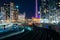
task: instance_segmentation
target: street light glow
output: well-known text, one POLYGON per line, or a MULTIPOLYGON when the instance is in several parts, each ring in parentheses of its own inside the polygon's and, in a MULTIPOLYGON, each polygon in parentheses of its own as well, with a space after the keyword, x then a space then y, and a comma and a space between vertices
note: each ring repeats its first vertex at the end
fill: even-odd
POLYGON ((20 7, 18 6, 17 4, 16 8, 20 7))
POLYGON ((60 3, 60 2, 58 3, 59 5, 60 3))

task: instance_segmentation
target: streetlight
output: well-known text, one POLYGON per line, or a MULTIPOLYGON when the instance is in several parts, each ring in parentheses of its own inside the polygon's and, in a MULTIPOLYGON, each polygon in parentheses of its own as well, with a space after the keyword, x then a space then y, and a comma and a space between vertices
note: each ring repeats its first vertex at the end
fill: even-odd
POLYGON ((17 8, 19 8, 18 4, 16 7, 17 8))

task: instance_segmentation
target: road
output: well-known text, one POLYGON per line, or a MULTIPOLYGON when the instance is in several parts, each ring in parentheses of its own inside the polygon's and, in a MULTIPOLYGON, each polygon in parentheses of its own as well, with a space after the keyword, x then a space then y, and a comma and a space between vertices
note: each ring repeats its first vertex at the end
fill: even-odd
POLYGON ((38 27, 34 27, 33 30, 29 31, 27 30, 24 32, 20 34, 20 33, 16 35, 10 36, 6 38, 2 39, 5 40, 10 40, 8 39, 13 40, 60 40, 60 34, 53 30, 42 28, 38 27))

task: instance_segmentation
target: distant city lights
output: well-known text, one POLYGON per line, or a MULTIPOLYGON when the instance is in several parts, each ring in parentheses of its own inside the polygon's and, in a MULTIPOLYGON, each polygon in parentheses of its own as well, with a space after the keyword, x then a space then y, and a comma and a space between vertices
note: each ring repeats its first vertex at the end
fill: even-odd
POLYGON ((60 3, 60 2, 58 3, 59 5, 60 3))

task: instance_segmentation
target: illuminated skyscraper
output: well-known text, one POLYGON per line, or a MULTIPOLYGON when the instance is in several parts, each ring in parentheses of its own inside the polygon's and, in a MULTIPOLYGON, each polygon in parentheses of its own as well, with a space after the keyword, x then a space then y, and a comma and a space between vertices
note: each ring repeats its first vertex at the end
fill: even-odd
POLYGON ((32 21, 36 23, 40 23, 40 15, 39 17, 40 14, 38 12, 38 0, 35 0, 36 5, 35 8, 36 6, 35 11, 36 9, 35 13, 35 17, 32 17, 32 21), (37 22, 37 20, 38 20, 38 21, 37 22))
POLYGON ((54 15, 53 11, 54 13, 55 9, 56 11, 57 5, 56 6, 57 2, 56 0, 41 0, 41 14, 42 18, 49 18, 50 15, 54 15))
POLYGON ((41 0, 41 7, 40 5, 41 9, 41 14, 42 18, 45 18, 46 12, 47 7, 46 0, 41 0))
POLYGON ((38 0, 36 0, 36 9, 35 16, 37 19, 38 15, 38 0))
POLYGON ((8 4, 4 3, 3 8, 4 6, 4 10, 7 12, 5 12, 6 16, 6 20, 8 20, 10 17, 10 4, 8 4))
POLYGON ((1 20, 6 20, 6 10, 5 12, 4 7, 1 7, 1 12, 0 16, 1 20))
POLYGON ((14 4, 12 3, 10 3, 10 22, 12 22, 13 18, 14 8, 14 4))
POLYGON ((14 7, 14 3, 10 3, 10 19, 12 22, 16 22, 18 19, 18 11, 19 11, 16 7, 15 5, 14 7))
POLYGON ((55 21, 59 18, 57 17, 60 16, 59 14, 60 12, 59 13, 60 8, 59 5, 60 7, 59 3, 60 4, 59 2, 60 0, 41 0, 41 7, 40 5, 41 9, 41 18, 45 19, 43 18, 45 18, 49 19, 50 23, 51 21, 55 21))

